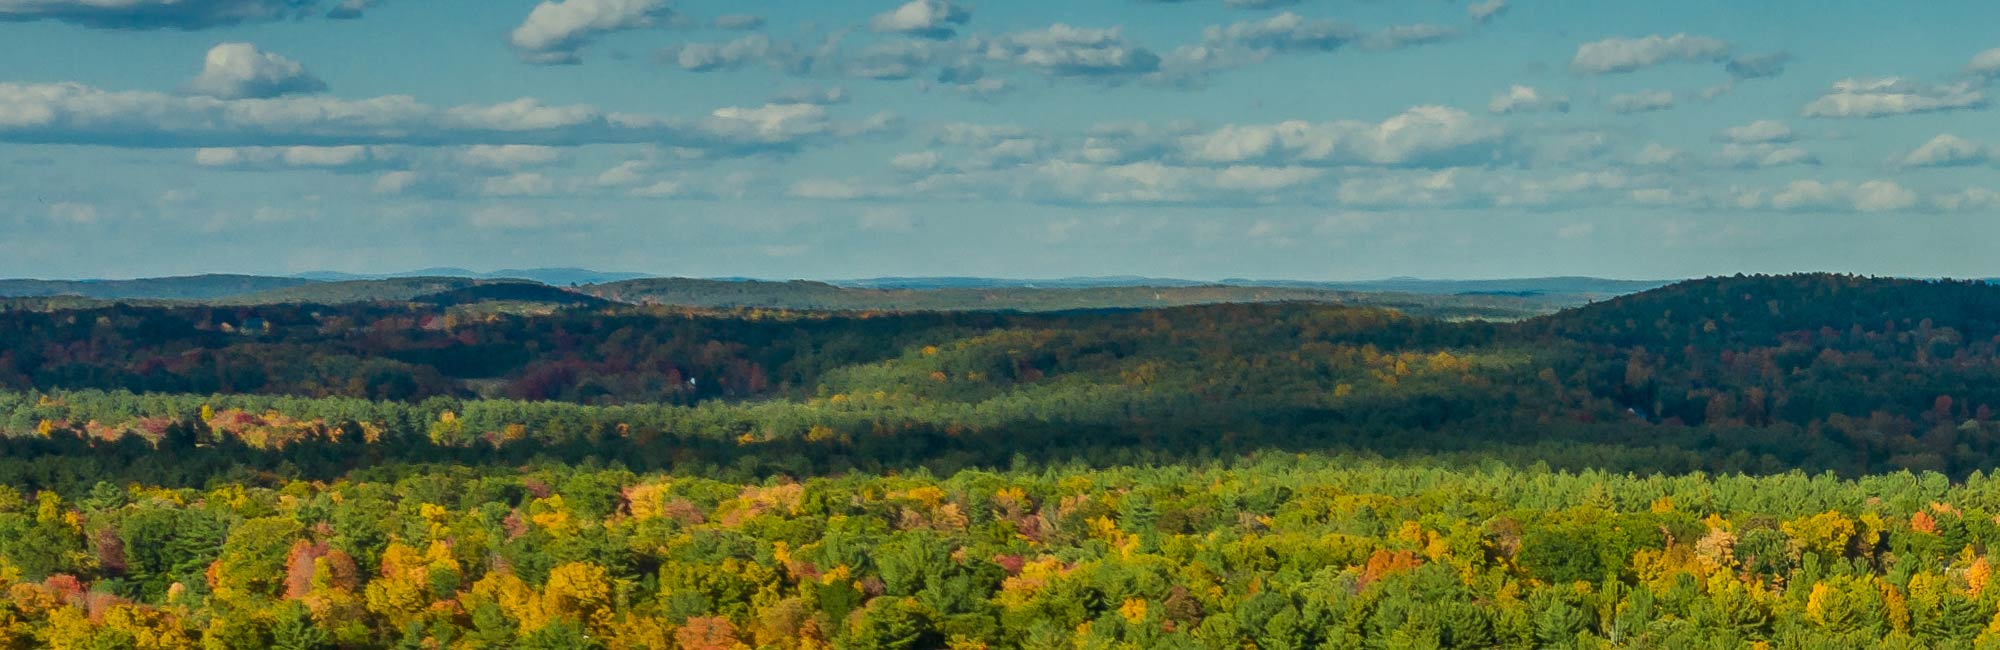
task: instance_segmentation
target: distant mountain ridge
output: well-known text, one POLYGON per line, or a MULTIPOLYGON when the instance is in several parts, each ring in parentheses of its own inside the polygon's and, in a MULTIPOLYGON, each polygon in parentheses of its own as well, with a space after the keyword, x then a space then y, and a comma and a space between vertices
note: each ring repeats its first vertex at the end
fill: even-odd
POLYGON ((376 280, 427 277, 431 278, 448 277, 491 280, 510 279, 529 280, 555 286, 595 284, 653 277, 649 274, 628 272, 610 272, 574 267, 552 267, 521 269, 502 269, 489 272, 481 272, 455 267, 433 267, 409 271, 375 274, 360 274, 329 271, 318 271, 296 274, 290 277, 318 281, 339 281, 376 280))
POLYGON ((1366 281, 1311 281, 1236 279, 1205 281, 1139 276, 1108 276, 1031 279, 960 276, 881 277, 825 281, 736 278, 671 278, 579 268, 504 269, 486 272, 444 267, 380 274, 313 272, 290 276, 216 274, 127 280, 0 280, 0 298, 68 304, 78 301, 129 301, 190 302, 232 305, 425 301, 426 296, 456 292, 453 303, 479 296, 536 296, 528 302, 577 305, 604 301, 703 308, 760 308, 863 311, 1050 310, 1159 307, 1216 303, 1300 301, 1374 305, 1445 317, 1522 318, 1663 286, 1667 282, 1571 277, 1531 278, 1512 280, 1435 280, 1400 278, 1366 281), (480 288, 495 284, 530 283, 553 291, 537 291, 529 287, 480 288))
POLYGON ((212 300, 247 294, 278 290, 314 283, 310 279, 230 274, 199 275, 123 280, 66 280, 0 279, 0 297, 35 298, 70 296, 106 300, 212 300))

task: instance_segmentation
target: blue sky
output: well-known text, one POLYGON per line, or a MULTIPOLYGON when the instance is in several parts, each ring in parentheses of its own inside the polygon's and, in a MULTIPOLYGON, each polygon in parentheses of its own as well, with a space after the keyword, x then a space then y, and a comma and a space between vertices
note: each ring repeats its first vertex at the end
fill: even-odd
POLYGON ((835 278, 899 275, 1251 277, 1309 279, 1579 275, 1644 278, 1813 270, 1920 276, 2000 276, 2000 126, 1993 105, 2000 68, 2000 3, 1952 0, 1921 3, 1355 0, 828 1, 510 0, 0 0, 0 277, 128 277, 205 272, 389 271, 425 267, 581 266, 676 275, 835 278))

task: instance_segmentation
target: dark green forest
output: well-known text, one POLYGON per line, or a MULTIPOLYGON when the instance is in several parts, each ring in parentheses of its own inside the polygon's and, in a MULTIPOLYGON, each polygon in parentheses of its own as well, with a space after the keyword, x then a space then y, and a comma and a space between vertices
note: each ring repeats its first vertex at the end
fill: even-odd
POLYGON ((2000 538, 2000 492, 1988 478, 2000 451, 2000 288, 1985 283, 1800 275, 1699 279, 1527 319, 1488 320, 1321 301, 1270 300, 1153 308, 1032 311, 815 310, 647 305, 630 295, 516 283, 460 283, 417 297, 362 302, 18 304, 0 320, 0 589, 0 647, 880 648, 1967 647, 2000 641, 1987 543, 2000 538))

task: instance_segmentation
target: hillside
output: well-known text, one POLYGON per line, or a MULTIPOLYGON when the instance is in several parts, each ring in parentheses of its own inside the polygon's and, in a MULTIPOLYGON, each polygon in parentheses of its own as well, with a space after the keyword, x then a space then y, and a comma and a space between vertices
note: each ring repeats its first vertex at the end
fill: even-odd
POLYGON ((1155 308, 1224 303, 1304 302, 1394 308, 1413 314, 1448 318, 1512 319, 1546 313, 1566 305, 1567 301, 1511 296, 1454 296, 1364 293, 1321 289, 1248 286, 1087 286, 1044 288, 1018 286, 881 289, 849 287, 810 281, 774 282, 675 278, 635 280, 582 287, 581 291, 619 302, 704 308, 766 308, 800 310, 879 311, 1045 311, 1118 308, 1155 308))
POLYGON ((1367 281, 1333 281, 1321 282, 1303 281, 1230 279, 1219 282, 1228 285, 1321 288, 1345 291, 1455 295, 1470 294, 1570 297, 1597 299, 1651 290, 1671 284, 1665 281, 1623 280, 1583 277, 1551 277, 1487 280, 1440 280, 1413 278, 1395 278, 1367 281))
POLYGON ((221 304, 248 305, 275 304, 342 304, 376 302, 397 302, 414 300, 420 297, 479 286, 489 281, 457 277, 412 277, 406 278, 317 282, 273 290, 232 296, 214 302, 221 304))
POLYGON ((125 280, 42 280, 18 279, 0 280, 0 297, 25 298, 68 296, 106 300, 184 300, 193 301, 212 300, 253 293, 275 291, 314 283, 307 279, 245 275, 212 274, 205 275, 125 280))
MULTIPOLYGON (((1064 311, 800 311, 608 305, 540 283, 480 282, 401 300, 343 304, 121 305, 0 313, 0 575, 13 602, 8 627, 49 638, 139 627, 186 648, 243 616, 235 647, 330 647, 319 620, 357 647, 419 646, 427 634, 504 639, 551 612, 519 648, 742 647, 794 633, 836 647, 950 647, 943 639, 992 639, 994 647, 1271 647, 1373 647, 1358 639, 1423 635, 1412 647, 1612 647, 1741 647, 1776 638, 1805 647, 1969 647, 2000 611, 2000 592, 1985 592, 2000 534, 1991 472, 2000 456, 2000 343, 1987 320, 1992 287, 1825 276, 1701 279, 1533 320, 1501 323, 1420 317, 1385 309, 1300 301, 1064 311)), ((722 285, 754 295, 850 295, 821 285, 722 285)), ((135 647, 107 632, 89 644, 22 643, 21 647, 135 647)))
POLYGON ((1916 330, 1952 329, 1959 340, 1978 342, 2000 335, 2000 286, 1978 281, 1932 281, 1821 274, 1780 276, 1742 276, 1682 282, 1657 290, 1619 297, 1537 320, 1536 325, 1557 336, 1625 345, 1774 345, 1786 334, 1818 335, 1828 329, 1835 336, 1857 330, 1887 334, 1916 330))
MULTIPOLYGON (((2000 346, 1982 316, 1988 287, 1820 276, 1693 280, 1623 300, 1520 323, 1457 322, 1371 308, 1302 301, 1221 304, 1140 310, 1020 312, 805 312, 671 308, 560 309, 572 294, 536 284, 465 285, 425 300, 338 306, 125 307, 0 314, 0 336, 18 343, 0 358, 0 386, 10 390, 91 389, 414 400, 508 398, 632 409, 548 416, 613 419, 592 427, 653 426, 687 435, 768 437, 775 447, 814 458, 856 458, 798 438, 817 425, 845 433, 875 461, 961 455, 961 462, 998 462, 1029 440, 1051 454, 1120 450, 1141 441, 1156 450, 1338 447, 1390 454, 1480 449, 1506 456, 1532 447, 1543 460, 1573 457, 1538 447, 1560 440, 1594 450, 1590 466, 1733 469, 1812 467, 1854 472, 1903 467, 1962 472, 1989 466, 2000 450, 2000 346), (1636 330, 1633 322, 1682 322, 1724 321, 1739 335, 1690 346, 1683 326, 1636 330), (529 311, 466 308, 512 298, 546 305, 529 311)), ((780 288, 797 300, 845 300, 850 292, 825 285, 692 282, 711 305, 727 305, 732 290, 767 298, 780 288)), ((487 407, 472 401, 460 413, 481 437, 516 425, 562 439, 577 427, 518 420, 526 406, 487 407)))

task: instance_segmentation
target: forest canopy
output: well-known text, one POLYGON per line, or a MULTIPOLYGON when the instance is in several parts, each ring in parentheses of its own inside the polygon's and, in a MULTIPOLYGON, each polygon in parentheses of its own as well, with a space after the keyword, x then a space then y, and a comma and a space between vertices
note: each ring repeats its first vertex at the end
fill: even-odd
POLYGON ((1442 320, 1379 308, 1296 302, 1046 312, 806 311, 636 306, 524 286, 471 284, 426 301, 261 305, 104 305, 0 311, 0 590, 0 647, 904 648, 1731 647, 1956 647, 2000 643, 1989 543, 2000 537, 2000 493, 1988 477, 2000 448, 2000 286, 1811 275, 1692 281, 1524 321, 1442 320))

